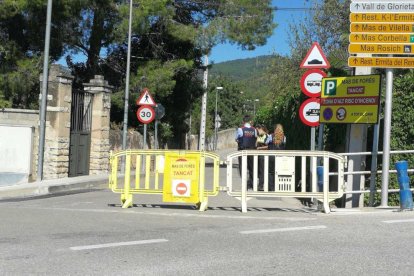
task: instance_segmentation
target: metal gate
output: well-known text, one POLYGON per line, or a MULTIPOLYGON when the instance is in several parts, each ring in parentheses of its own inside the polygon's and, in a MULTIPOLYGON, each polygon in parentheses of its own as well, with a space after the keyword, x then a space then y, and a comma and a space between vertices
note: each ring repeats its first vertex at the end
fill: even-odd
POLYGON ((90 147, 91 143, 91 131, 92 109, 92 104, 93 94, 82 91, 73 89, 72 93, 71 112, 70 144, 69 157, 69 177, 88 175, 89 173, 90 147))

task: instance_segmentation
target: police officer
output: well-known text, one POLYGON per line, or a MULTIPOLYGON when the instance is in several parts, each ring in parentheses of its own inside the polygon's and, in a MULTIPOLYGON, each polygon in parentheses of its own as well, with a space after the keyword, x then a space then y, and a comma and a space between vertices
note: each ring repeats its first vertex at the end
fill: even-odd
MULTIPOLYGON (((238 144, 238 150, 252 150, 256 149, 257 131, 252 125, 251 119, 249 115, 245 115, 243 119, 243 126, 238 128, 236 134, 236 141, 238 144)), ((247 156, 247 168, 249 173, 247 185, 248 190, 253 188, 253 156, 247 156)), ((241 157, 239 157, 239 173, 241 169, 241 157)))

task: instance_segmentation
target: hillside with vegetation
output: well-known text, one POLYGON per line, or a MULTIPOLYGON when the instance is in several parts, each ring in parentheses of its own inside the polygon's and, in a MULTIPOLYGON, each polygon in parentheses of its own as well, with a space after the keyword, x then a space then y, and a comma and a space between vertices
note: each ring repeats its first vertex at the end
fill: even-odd
POLYGON ((270 85, 266 78, 266 73, 272 63, 272 60, 276 57, 267 55, 268 56, 260 56, 253 58, 241 59, 223 62, 212 65, 210 71, 211 78, 224 77, 236 83, 240 88, 246 98, 255 99, 263 99, 270 90, 270 85))

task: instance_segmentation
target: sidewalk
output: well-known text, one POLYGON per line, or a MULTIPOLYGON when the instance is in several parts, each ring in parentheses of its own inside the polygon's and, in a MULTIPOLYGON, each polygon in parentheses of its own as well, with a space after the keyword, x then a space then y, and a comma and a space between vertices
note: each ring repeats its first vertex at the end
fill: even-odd
POLYGON ((39 182, 35 182, 8 186, 4 186, 0 187, 0 200, 19 198, 25 198, 52 195, 56 195, 75 192, 103 189, 108 187, 108 175, 95 175, 93 176, 83 176, 67 178, 55 179, 47 180, 39 182))

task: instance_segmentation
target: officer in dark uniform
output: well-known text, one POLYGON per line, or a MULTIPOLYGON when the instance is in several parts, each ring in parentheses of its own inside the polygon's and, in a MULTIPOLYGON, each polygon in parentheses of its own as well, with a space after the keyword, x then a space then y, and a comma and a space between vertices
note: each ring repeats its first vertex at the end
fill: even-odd
MULTIPOLYGON (((237 129, 236 137, 236 141, 238 144, 238 150, 252 150, 256 149, 257 132, 255 128, 251 125, 251 119, 249 115, 245 115, 243 119, 243 126, 237 129)), ((249 173, 247 185, 248 190, 253 188, 253 156, 247 156, 247 168, 249 173)), ((239 172, 241 172, 241 157, 239 157, 239 172)))

